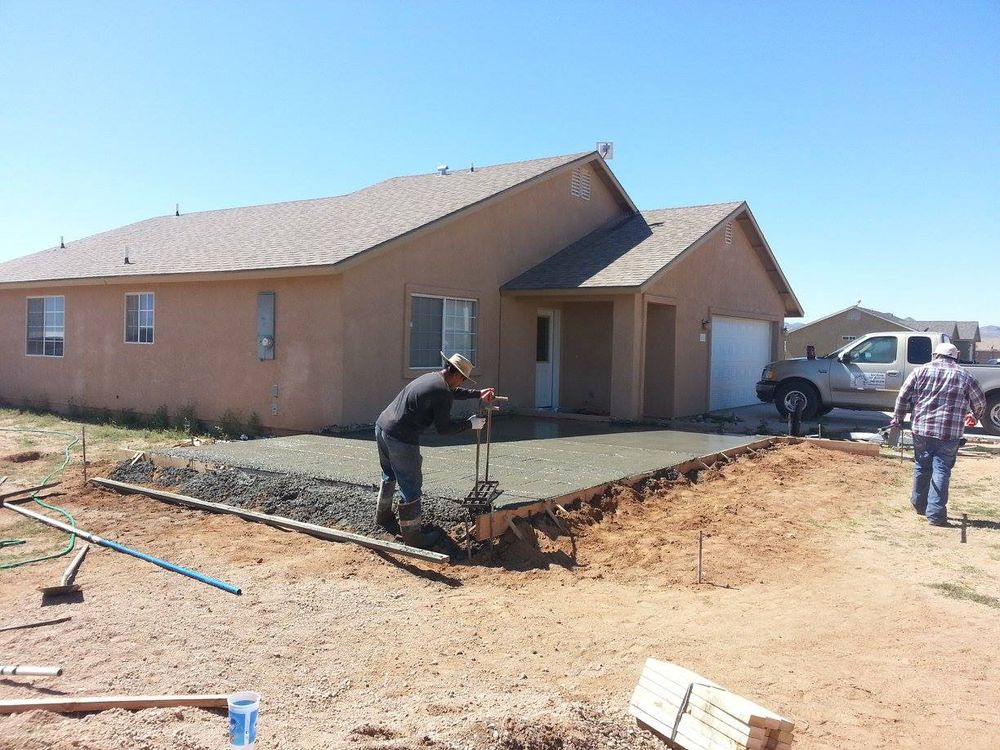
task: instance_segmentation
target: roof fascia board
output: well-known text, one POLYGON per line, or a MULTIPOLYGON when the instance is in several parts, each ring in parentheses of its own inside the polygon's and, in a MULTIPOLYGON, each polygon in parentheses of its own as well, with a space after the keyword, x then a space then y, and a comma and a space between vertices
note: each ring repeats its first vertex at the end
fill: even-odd
POLYGON ((787 314, 792 317, 801 317, 805 314, 801 304, 793 291, 765 237, 748 205, 744 201, 742 208, 754 231, 767 258, 780 278, 785 290, 781 295, 788 297, 794 307, 790 310, 786 308, 787 314))
POLYGON ((636 294, 641 292, 641 286, 618 286, 616 287, 577 287, 561 289, 549 289, 545 288, 533 289, 527 289, 499 290, 502 297, 548 297, 577 295, 586 297, 608 295, 636 294))
POLYGON ((639 214, 639 210, 606 162, 606 161, 596 150, 591 154, 597 157, 597 161, 601 167, 600 171, 611 184, 613 191, 617 191, 624 200, 624 202, 633 214, 639 214))
POLYGON ((251 269, 243 271, 225 271, 152 274, 39 280, 20 282, 0 282, 0 291, 52 287, 111 286, 166 283, 221 281, 238 281, 247 279, 308 277, 328 275, 337 275, 337 269, 330 265, 304 267, 300 266, 268 269, 251 269))
POLYGON ((870 310, 862 308, 856 304, 825 316, 809 323, 801 326, 791 333, 795 333, 808 328, 834 317, 850 311, 850 310, 857 309, 862 313, 886 322, 892 325, 901 327, 907 330, 915 331, 919 330, 901 322, 889 319, 870 310))

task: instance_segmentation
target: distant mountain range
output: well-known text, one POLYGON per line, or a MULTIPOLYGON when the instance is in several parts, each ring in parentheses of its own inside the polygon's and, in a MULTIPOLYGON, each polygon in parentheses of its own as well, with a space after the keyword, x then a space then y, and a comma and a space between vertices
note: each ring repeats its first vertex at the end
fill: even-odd
POLYGON ((980 326, 981 338, 1000 338, 1000 325, 990 325, 986 326, 980 326))

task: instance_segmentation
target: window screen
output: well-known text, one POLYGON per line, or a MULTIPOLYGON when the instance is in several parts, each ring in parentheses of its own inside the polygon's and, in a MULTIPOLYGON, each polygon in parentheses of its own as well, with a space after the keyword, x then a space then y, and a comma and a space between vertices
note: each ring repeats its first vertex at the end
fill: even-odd
POLYGON ((27 303, 26 332, 26 353, 30 355, 62 357, 64 352, 64 296, 50 297, 28 298, 27 303))
POLYGON ((477 304, 475 300, 414 295, 411 300, 410 341, 409 366, 413 368, 433 368, 442 365, 439 352, 450 354, 459 353, 476 363, 477 313, 477 304))
POLYGON ((153 343, 154 323, 154 295, 150 293, 126 294, 125 335, 125 342, 130 343, 153 343))

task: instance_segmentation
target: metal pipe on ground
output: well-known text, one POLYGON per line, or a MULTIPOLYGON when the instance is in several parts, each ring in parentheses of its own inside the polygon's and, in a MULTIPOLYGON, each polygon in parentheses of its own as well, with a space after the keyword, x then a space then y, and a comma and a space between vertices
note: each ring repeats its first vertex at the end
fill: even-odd
POLYGON ((236 595, 242 594, 240 587, 233 585, 180 566, 130 548, 126 546, 90 533, 23 508, 4 503, 3 507, 37 521, 70 534, 75 534, 89 542, 151 563, 169 571, 177 573, 236 595))

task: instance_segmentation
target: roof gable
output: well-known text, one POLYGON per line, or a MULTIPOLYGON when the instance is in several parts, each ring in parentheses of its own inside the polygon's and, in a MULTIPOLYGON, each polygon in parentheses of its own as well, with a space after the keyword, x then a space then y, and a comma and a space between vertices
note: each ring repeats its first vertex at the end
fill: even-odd
POLYGON ((672 264, 694 249, 722 223, 739 219, 743 223, 753 247, 785 302, 787 314, 800 317, 802 310, 744 201, 645 211, 613 226, 595 231, 502 286, 503 291, 603 290, 644 287, 669 270, 672 264))
POLYGON ((462 211, 470 210, 521 185, 585 163, 594 162, 600 176, 609 183, 624 205, 635 208, 599 155, 589 152, 437 174, 397 177, 342 196, 152 218, 0 264, 0 284, 78 279, 299 268, 334 266, 462 211), (123 264, 127 249, 130 265, 123 264))

